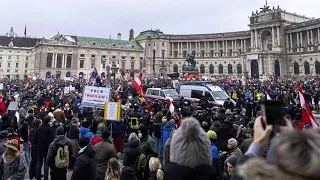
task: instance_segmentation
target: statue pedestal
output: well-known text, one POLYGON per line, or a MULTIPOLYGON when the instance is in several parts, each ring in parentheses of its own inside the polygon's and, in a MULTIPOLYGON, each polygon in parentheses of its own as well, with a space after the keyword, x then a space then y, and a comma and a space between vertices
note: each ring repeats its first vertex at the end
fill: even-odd
POLYGON ((195 71, 182 71, 183 75, 184 78, 188 80, 189 79, 195 78, 198 79, 199 77, 199 73, 196 69, 195 71))

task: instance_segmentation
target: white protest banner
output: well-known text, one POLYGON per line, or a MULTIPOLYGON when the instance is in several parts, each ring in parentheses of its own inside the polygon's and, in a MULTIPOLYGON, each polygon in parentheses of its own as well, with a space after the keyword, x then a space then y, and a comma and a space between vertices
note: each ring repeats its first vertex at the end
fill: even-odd
POLYGON ((72 92, 70 91, 75 91, 75 87, 71 86, 66 86, 68 87, 64 87, 64 93, 66 94, 72 92))
POLYGON ((100 107, 104 108, 105 102, 109 102, 110 92, 110 88, 103 87, 89 86, 85 86, 83 93, 82 101, 82 105, 90 107, 91 106, 100 107))

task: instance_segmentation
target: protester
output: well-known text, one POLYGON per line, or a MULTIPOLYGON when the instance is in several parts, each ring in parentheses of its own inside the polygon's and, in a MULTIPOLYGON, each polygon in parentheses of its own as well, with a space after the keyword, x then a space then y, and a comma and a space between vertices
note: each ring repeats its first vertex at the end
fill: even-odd
POLYGON ((141 153, 141 150, 140 143, 136 134, 135 133, 131 133, 129 136, 128 141, 125 145, 125 148, 123 156, 123 165, 126 166, 133 168, 137 160, 141 153))
POLYGON ((91 140, 92 145, 96 145, 98 143, 102 141, 102 137, 100 136, 102 136, 102 132, 106 131, 107 128, 106 127, 105 123, 99 123, 97 127, 97 129, 96 133, 92 139, 91 140))
POLYGON ((96 153, 93 148, 93 147, 90 142, 90 139, 86 137, 81 137, 83 138, 79 139, 79 147, 81 148, 78 156, 75 163, 71 180, 81 180, 79 179, 88 180, 96 180, 96 162, 94 158, 94 157, 96 153))
POLYGON ((164 178, 164 174, 161 168, 161 164, 159 159, 154 157, 152 157, 149 162, 150 176, 149 180, 163 180, 164 178))
POLYGON ((80 149, 79 148, 78 140, 79 136, 79 129, 80 123, 78 118, 74 117, 73 117, 71 126, 69 128, 68 137, 72 145, 72 153, 68 169, 73 169, 74 164, 77 156, 80 149))
POLYGON ((212 166, 212 157, 209 137, 207 135, 201 127, 199 123, 195 118, 189 118, 184 120, 179 129, 174 132, 171 142, 170 153, 170 163, 164 167, 164 178, 168 180, 191 179, 189 180, 198 179, 217 179, 217 172, 212 166))
POLYGON ((64 127, 63 126, 59 126, 56 130, 56 137, 52 143, 49 146, 47 157, 47 163, 50 168, 50 172, 51 180, 65 180, 67 179, 66 175, 68 166, 69 166, 69 161, 71 157, 72 153, 72 145, 68 138, 65 137, 64 127))
POLYGON ((26 170, 23 157, 19 152, 18 148, 18 144, 17 140, 11 140, 4 144, 5 149, 4 153, 0 158, 0 164, 1 170, 0 175, 1 179, 5 180, 12 179, 24 179, 24 177, 26 170))
POLYGON ((90 131, 89 126, 90 128, 90 122, 88 121, 83 121, 82 123, 82 127, 80 129, 79 139, 83 136, 84 136, 90 139, 91 140, 94 136, 95 135, 91 132, 90 131))
POLYGON ((120 166, 118 160, 115 158, 110 158, 108 161, 108 166, 105 176, 105 180, 120 180, 120 166))
POLYGON ((36 174, 38 159, 37 143, 36 141, 37 131, 41 125, 41 120, 39 119, 34 119, 32 123, 32 128, 29 134, 29 138, 28 138, 30 142, 31 156, 31 160, 29 168, 29 178, 32 179, 36 176, 36 174))
POLYGON ((49 125, 50 119, 51 119, 49 115, 48 115, 44 117, 42 125, 37 131, 34 145, 35 144, 37 145, 37 149, 38 159, 36 175, 37 180, 41 180, 41 172, 42 166, 44 163, 44 180, 48 180, 48 178, 49 168, 46 160, 50 143, 54 140, 55 134, 55 129, 49 125))
POLYGON ((100 142, 94 146, 94 149, 96 153, 95 158, 97 164, 96 168, 97 174, 97 180, 104 180, 105 178, 105 174, 108 167, 108 163, 109 159, 114 158, 118 159, 117 153, 115 149, 114 145, 109 142, 110 132, 106 130, 107 131, 102 132, 102 142, 100 142))
POLYGON ((134 169, 133 169, 130 167, 124 166, 121 170, 120 176, 120 180, 137 180, 134 169))

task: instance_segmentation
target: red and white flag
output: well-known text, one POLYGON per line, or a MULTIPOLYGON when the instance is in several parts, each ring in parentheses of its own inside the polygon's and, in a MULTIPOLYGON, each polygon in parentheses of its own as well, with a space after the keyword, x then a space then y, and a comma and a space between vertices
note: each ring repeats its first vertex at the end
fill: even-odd
POLYGON ((33 79, 31 75, 29 75, 28 77, 27 75, 27 80, 30 81, 34 80, 33 79))
POLYGON ((168 108, 171 113, 173 113, 175 109, 175 108, 172 102, 172 98, 168 98, 167 100, 168 104, 168 108))
POLYGON ((307 102, 300 85, 300 82, 298 82, 298 85, 299 97, 302 110, 302 118, 304 123, 307 124, 312 125, 312 126, 315 130, 318 126, 319 127, 318 123, 316 122, 311 110, 308 104, 308 102, 307 102))
POLYGON ((142 95, 146 94, 145 93, 142 88, 142 76, 140 75, 138 76, 134 79, 134 80, 132 84, 138 93, 138 94, 142 95))

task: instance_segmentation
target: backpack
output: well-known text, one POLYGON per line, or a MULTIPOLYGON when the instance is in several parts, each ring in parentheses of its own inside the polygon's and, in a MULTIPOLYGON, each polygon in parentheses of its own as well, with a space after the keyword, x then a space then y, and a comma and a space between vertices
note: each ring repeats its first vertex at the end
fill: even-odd
POLYGON ((142 152, 136 160, 134 166, 134 170, 137 172, 135 173, 142 174, 142 177, 144 177, 144 172, 146 171, 147 167, 147 156, 142 152))
POLYGON ((67 168, 69 165, 69 152, 68 147, 69 146, 66 145, 58 147, 57 153, 55 157, 55 166, 58 168, 67 168))
POLYGON ((140 120, 136 117, 131 117, 130 120, 130 128, 136 130, 138 130, 140 126, 139 121, 140 120))

